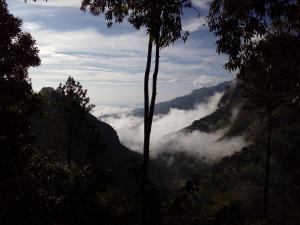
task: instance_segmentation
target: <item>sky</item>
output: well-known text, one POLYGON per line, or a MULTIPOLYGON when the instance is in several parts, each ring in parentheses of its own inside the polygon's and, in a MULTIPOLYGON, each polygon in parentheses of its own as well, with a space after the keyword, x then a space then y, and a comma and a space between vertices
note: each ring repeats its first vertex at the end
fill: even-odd
MULTIPOLYGON (((144 30, 137 31, 126 23, 113 25, 111 29, 107 27, 103 16, 93 16, 80 10, 81 0, 48 0, 47 4, 44 0, 30 1, 26 4, 23 0, 7 0, 10 12, 23 20, 23 30, 30 32, 35 40, 40 51, 41 66, 28 70, 33 84, 33 88, 37 91, 44 87, 56 87, 67 80, 67 76, 72 76, 83 84, 84 88, 88 89, 88 95, 94 105, 141 105, 143 101, 143 80, 146 61, 148 39, 144 30)), ((183 29, 190 32, 189 40, 185 43, 179 41, 174 45, 162 50, 160 60, 161 60, 158 78, 158 91, 157 102, 168 100, 189 93, 195 89, 206 86, 211 86, 220 82, 233 79, 234 75, 222 69, 227 57, 217 54, 214 35, 210 33, 204 16, 207 15, 209 5, 207 0, 194 0, 192 4, 200 10, 202 17, 197 17, 197 11, 190 9, 185 9, 183 17, 183 29)))

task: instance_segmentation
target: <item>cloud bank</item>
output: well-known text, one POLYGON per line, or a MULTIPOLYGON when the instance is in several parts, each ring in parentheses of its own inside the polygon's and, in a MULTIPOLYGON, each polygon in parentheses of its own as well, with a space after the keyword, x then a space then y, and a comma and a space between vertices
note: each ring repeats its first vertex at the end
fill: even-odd
POLYGON ((221 130, 213 133, 207 133, 196 131, 191 132, 193 133, 178 133, 169 135, 166 139, 161 139, 157 144, 156 150, 158 153, 166 151, 171 152, 187 152, 192 153, 202 158, 209 160, 218 160, 226 156, 232 155, 234 153, 239 151, 248 144, 243 137, 236 137, 228 139, 224 139, 220 140, 224 134, 225 130, 221 130))
MULTIPOLYGON (((204 133, 197 131, 190 133, 177 132, 188 126, 194 121, 203 117, 215 111, 222 94, 223 93, 217 93, 209 99, 207 103, 198 105, 192 110, 171 109, 169 113, 165 115, 158 115, 154 117, 151 135, 151 156, 155 156, 164 151, 183 151, 197 154, 208 159, 215 160, 231 154, 239 150, 247 144, 242 137, 236 137, 229 140, 218 140, 223 136, 225 131, 223 130, 213 133, 204 133)), ((104 122, 106 122, 116 129, 122 143, 129 148, 138 152, 142 152, 143 146, 143 118, 133 116, 127 111, 123 112, 119 113, 117 117, 114 116, 102 118, 104 122)), ((112 112, 116 112, 118 108, 113 108, 112 112)), ((109 113, 106 109, 102 115, 109 113)))

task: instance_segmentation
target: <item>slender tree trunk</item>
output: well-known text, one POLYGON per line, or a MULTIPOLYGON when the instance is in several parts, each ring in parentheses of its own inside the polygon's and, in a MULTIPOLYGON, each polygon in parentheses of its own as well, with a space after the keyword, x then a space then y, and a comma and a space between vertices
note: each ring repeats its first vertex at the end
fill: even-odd
POLYGON ((147 190, 148 176, 149 159, 150 149, 150 139, 152 124, 156 98, 157 92, 157 79, 159 67, 159 57, 160 59, 159 53, 160 49, 159 42, 159 35, 157 35, 156 40, 156 49, 155 62, 155 66, 153 74, 152 94, 151 99, 150 110, 148 114, 147 120, 147 124, 145 134, 145 139, 144 158, 143 167, 144 173, 144 177, 143 181, 145 182, 144 186, 145 185, 143 194, 144 196, 142 200, 143 200, 143 209, 141 210, 144 210, 143 215, 143 219, 142 223, 143 225, 148 224, 147 208, 148 200, 147 190))
POLYGON ((271 147, 272 141, 271 143, 272 133, 272 102, 271 102, 267 109, 268 111, 268 128, 267 147, 266 158, 265 173, 264 192, 264 215, 266 220, 268 221, 269 203, 269 186, 270 168, 271 151, 271 147))
POLYGON ((70 166, 71 165, 72 155, 72 128, 69 128, 68 131, 68 149, 67 162, 70 166))
POLYGON ((148 53, 147 56, 147 62, 144 79, 144 139, 143 160, 142 170, 141 189, 141 219, 140 223, 142 224, 146 224, 146 213, 147 201, 146 188, 148 180, 148 172, 149 156, 150 134, 148 134, 149 130, 148 128, 149 126, 148 118, 149 114, 149 78, 151 66, 151 65, 153 42, 152 38, 149 33, 148 53))
POLYGON ((156 39, 156 48, 155 63, 155 67, 153 75, 152 93, 151 103, 150 107, 149 118, 149 138, 150 140, 150 135, 151 131, 153 118, 155 106, 156 97, 157 93, 157 81, 159 66, 160 52, 159 39, 159 35, 156 39))

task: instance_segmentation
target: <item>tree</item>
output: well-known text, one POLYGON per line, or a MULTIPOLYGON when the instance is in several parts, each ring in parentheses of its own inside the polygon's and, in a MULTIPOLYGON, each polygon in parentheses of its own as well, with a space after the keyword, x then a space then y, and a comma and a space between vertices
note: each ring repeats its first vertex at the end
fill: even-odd
POLYGON ((150 147, 150 137, 153 117, 157 92, 157 81, 160 59, 160 50, 172 44, 179 39, 183 39, 185 41, 187 39, 188 33, 182 31, 181 17, 182 13, 182 9, 185 5, 190 6, 190 1, 184 0, 129 0, 125 1, 93 0, 83 0, 81 8, 84 11, 88 10, 94 15, 104 14, 109 28, 114 23, 121 23, 126 19, 135 29, 145 28, 149 38, 148 47, 147 60, 144 79, 144 138, 143 161, 141 187, 141 196, 142 200, 141 207, 141 223, 146 224, 146 210, 147 200, 146 191, 148 179, 148 171, 150 147), (155 45, 155 63, 154 67, 151 100, 149 98, 149 80, 151 68, 151 61, 153 45, 155 45))
POLYGON ((40 60, 38 56, 38 50, 30 34, 21 30, 22 21, 8 12, 7 5, 4 0, 0 0, 0 88, 0 126, 1 176, 0 180, 10 177, 13 173, 17 172, 19 163, 23 161, 19 158, 22 151, 29 145, 32 138, 30 131, 30 119, 33 114, 38 108, 40 103, 37 97, 33 92, 30 80, 28 76, 28 68, 40 65, 40 60))
POLYGON ((299 65, 300 59, 299 48, 300 40, 299 36, 300 26, 299 13, 300 5, 299 1, 285 0, 269 0, 253 1, 249 0, 243 1, 229 0, 225 1, 219 0, 214 0, 211 4, 209 19, 210 30, 215 33, 217 39, 217 52, 226 54, 230 57, 224 67, 230 71, 239 70, 238 78, 243 81, 247 96, 258 106, 266 109, 268 126, 264 194, 264 199, 265 217, 268 218, 269 203, 268 198, 271 149, 272 125, 272 114, 273 110, 280 106, 290 104, 297 105, 299 99, 300 72, 299 65))
POLYGON ((75 130, 76 124, 82 120, 86 113, 90 112, 94 107, 94 105, 89 104, 89 97, 86 97, 87 91, 83 89, 79 81, 76 82, 73 78, 69 76, 65 84, 64 85, 60 84, 56 91, 61 95, 62 98, 60 102, 62 103, 61 106, 67 112, 67 116, 66 121, 68 128, 68 144, 67 161, 70 166, 72 159, 72 141, 75 130))
POLYGON ((266 162, 265 173, 264 198, 265 214, 268 215, 269 207, 269 196, 268 198, 269 189, 270 165, 272 141, 273 112, 280 107, 285 105, 290 102, 289 95, 290 89, 293 85, 291 82, 295 81, 295 75, 297 75, 299 56, 297 50, 289 49, 286 45, 294 44, 294 47, 298 45, 291 40, 288 42, 283 42, 281 46, 278 46, 278 41, 270 36, 259 43, 256 48, 256 53, 251 56, 249 61, 241 70, 238 75, 238 78, 243 81, 243 86, 245 91, 245 95, 251 103, 251 105, 257 108, 263 108, 267 115, 267 141, 266 162))

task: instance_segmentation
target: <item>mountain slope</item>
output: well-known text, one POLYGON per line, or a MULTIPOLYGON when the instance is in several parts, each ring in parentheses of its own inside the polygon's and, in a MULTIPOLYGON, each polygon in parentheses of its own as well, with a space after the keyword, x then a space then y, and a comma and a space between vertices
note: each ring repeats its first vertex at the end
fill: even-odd
POLYGON ((243 92, 241 84, 236 81, 231 83, 230 87, 226 90, 219 103, 218 104, 218 109, 213 113, 193 122, 191 125, 182 130, 186 132, 191 132, 197 130, 203 132, 214 132, 220 129, 226 129, 225 137, 244 136, 248 139, 255 139, 257 131, 262 124, 261 123, 262 110, 251 107, 243 96, 243 92))
MULTIPOLYGON (((205 87, 192 91, 190 94, 167 101, 163 102, 161 102, 155 105, 155 110, 154 114, 165 114, 169 113, 171 108, 175 108, 179 109, 188 110, 192 109, 198 104, 202 103, 206 103, 208 99, 216 93, 220 92, 224 92, 230 86, 231 82, 232 81, 227 81, 212 87, 205 87)), ((144 108, 140 108, 133 110, 133 115, 142 117, 144 112, 144 108)))
MULTIPOLYGON (((112 169, 127 168, 132 163, 132 159, 140 156, 136 153, 131 151, 121 144, 118 136, 115 130, 109 125, 100 121, 95 117, 87 112, 81 121, 74 121, 77 129, 74 132, 72 139, 72 162, 79 166, 84 166, 89 164, 99 168, 112 169)), ((45 99, 46 105, 41 113, 33 118, 33 128, 36 138, 34 145, 46 153, 61 161, 66 161, 68 145, 68 126, 66 122, 66 118, 71 116, 63 107, 63 102, 61 102, 57 92, 51 88, 43 88, 40 92, 45 99)))
POLYGON ((219 129, 221 129, 229 125, 232 119, 233 109, 237 107, 238 105, 242 105, 243 103, 243 99, 241 93, 241 89, 238 83, 234 82, 232 82, 230 86, 227 89, 224 94, 219 101, 217 110, 211 114, 206 116, 206 117, 194 121, 191 125, 184 129, 187 131, 191 131, 198 130, 204 132, 210 132, 215 131, 219 129))

